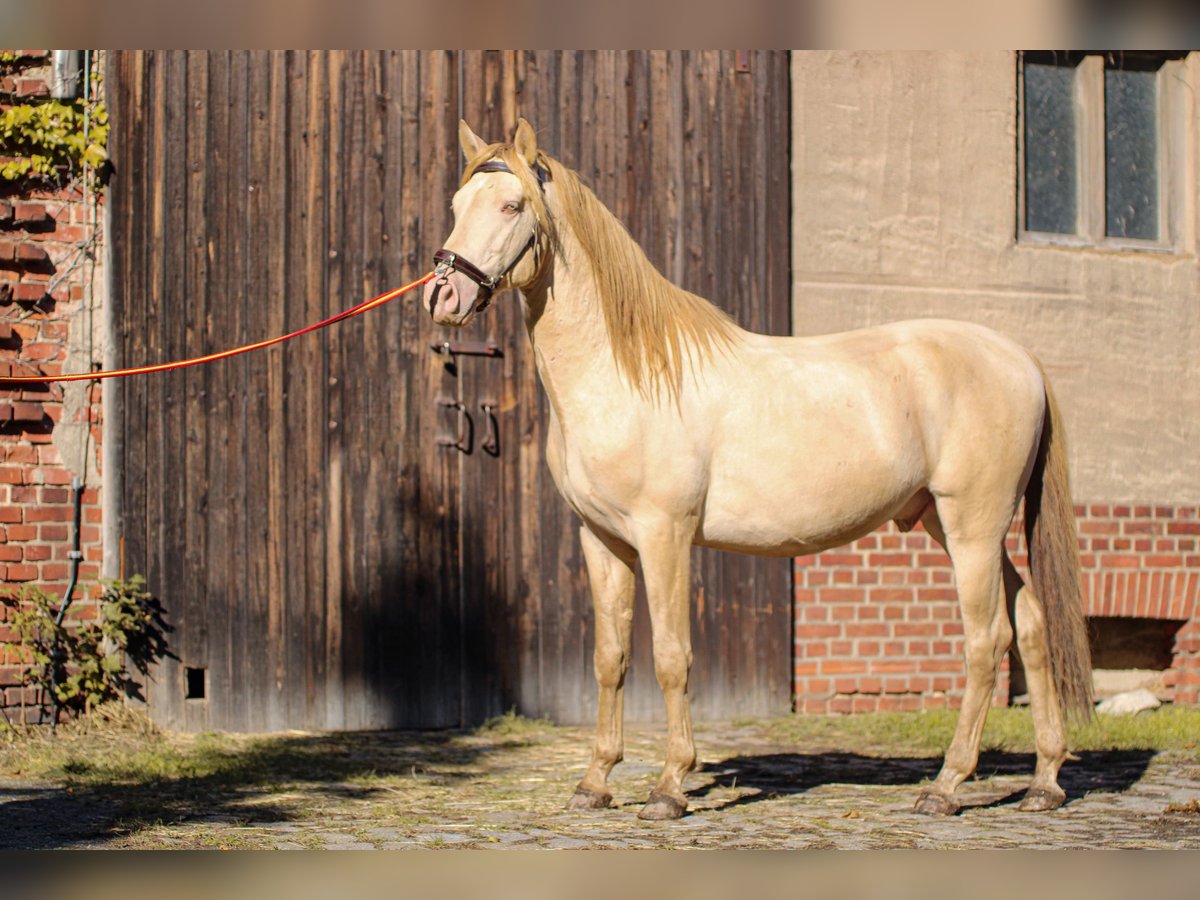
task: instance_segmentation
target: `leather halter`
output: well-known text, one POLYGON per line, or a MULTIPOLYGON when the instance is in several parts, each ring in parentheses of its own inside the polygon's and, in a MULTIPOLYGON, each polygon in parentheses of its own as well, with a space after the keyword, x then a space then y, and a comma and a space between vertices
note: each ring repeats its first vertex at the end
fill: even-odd
MULTIPOLYGON (((433 257, 436 277, 434 299, 438 287, 446 283, 446 277, 450 271, 459 271, 478 285, 480 293, 476 306, 476 312, 483 312, 491 302, 492 294, 500 282, 517 263, 529 248, 536 243, 537 237, 536 231, 526 243, 513 261, 499 275, 489 276, 468 260, 444 248, 437 250, 433 257)), ((492 172, 505 172, 513 175, 512 169, 500 159, 491 159, 479 165, 472 174, 492 172)), ((544 192, 546 181, 550 179, 549 171, 536 161, 531 167, 538 180, 539 186, 544 192)))

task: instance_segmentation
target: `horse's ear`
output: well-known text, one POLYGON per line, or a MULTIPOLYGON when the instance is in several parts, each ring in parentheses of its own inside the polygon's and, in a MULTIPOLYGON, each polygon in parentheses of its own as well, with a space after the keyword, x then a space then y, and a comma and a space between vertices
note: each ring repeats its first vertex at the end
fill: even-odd
POLYGON ((466 158, 470 160, 476 157, 488 144, 474 132, 464 120, 460 120, 459 131, 460 146, 466 158))
POLYGON ((527 120, 521 117, 518 122, 513 141, 514 148, 525 163, 532 166, 536 159, 538 151, 536 137, 534 130, 527 120))

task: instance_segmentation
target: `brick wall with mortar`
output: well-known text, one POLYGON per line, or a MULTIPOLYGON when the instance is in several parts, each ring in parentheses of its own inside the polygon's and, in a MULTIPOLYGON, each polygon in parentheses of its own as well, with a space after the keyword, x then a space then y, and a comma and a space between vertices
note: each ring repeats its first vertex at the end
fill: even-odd
MULTIPOLYGON (((958 707, 965 684, 961 625, 950 559, 920 526, 905 535, 892 524, 843 548, 795 560, 794 685, 797 711, 838 712, 958 707)), ((1182 623, 1173 637, 1172 664, 1162 679, 1167 700, 1195 704, 1200 698, 1200 512, 1196 506, 1077 505, 1085 607, 1088 617, 1147 618, 1182 623)), ((1019 516, 1008 536, 1008 552, 1023 573, 1027 564, 1019 516)), ((1007 657, 994 696, 1001 705, 1011 700, 1007 657)))
MULTIPOLYGON (((0 390, 0 593, 9 594, 31 585, 62 598, 69 584, 73 543, 74 478, 81 478, 82 519, 79 538, 82 555, 71 615, 80 620, 94 615, 101 561, 101 515, 98 470, 100 438, 100 390, 98 385, 34 385, 36 389, 0 390)), ((64 189, 43 189, 0 181, 0 375, 52 374, 84 370, 100 354, 95 350, 100 322, 92 300, 98 275, 98 197, 75 178, 64 189)), ((49 98, 50 51, 23 51, 0 72, 0 110, 17 103, 36 103, 49 98)), ((18 646, 4 643, 13 637, 4 609, 0 609, 0 710, 10 722, 35 716, 33 690, 19 686, 23 660, 18 646)))

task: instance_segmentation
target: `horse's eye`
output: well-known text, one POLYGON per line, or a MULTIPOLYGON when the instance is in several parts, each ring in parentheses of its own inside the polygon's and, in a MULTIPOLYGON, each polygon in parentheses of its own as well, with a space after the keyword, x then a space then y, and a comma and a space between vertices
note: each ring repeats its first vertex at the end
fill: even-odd
POLYGON ((502 207, 502 212, 509 214, 515 214, 519 209, 519 203, 510 201, 505 203, 502 207))

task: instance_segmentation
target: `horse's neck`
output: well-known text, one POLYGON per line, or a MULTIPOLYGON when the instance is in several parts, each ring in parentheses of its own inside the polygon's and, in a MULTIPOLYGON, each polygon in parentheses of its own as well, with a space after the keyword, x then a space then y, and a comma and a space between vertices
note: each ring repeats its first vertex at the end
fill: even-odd
POLYGON ((561 249, 548 285, 525 296, 525 319, 538 370, 551 402, 561 417, 568 405, 583 392, 603 387, 598 382, 619 382, 591 266, 572 234, 560 233, 561 249))

